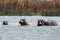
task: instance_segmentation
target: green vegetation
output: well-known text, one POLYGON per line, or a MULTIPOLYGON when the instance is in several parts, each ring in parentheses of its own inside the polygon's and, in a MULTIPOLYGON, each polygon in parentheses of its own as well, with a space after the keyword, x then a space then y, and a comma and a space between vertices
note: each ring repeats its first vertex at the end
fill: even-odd
POLYGON ((42 16, 56 16, 60 16, 60 11, 58 10, 54 11, 47 11, 43 12, 42 16), (44 15, 44 14, 45 14, 46 15, 44 15))
POLYGON ((24 15, 29 16, 60 16, 60 11, 46 11, 34 12, 31 11, 26 13, 25 11, 14 11, 16 12, 12 11, 14 12, 6 11, 4 12, 0 12, 0 16, 4 16, 2 15, 7 16, 5 15, 10 16, 26 16, 24 15))
POLYGON ((47 0, 42 1, 32 0, 31 1, 25 0, 26 1, 22 0, 24 1, 18 0, 0 0, 0 16, 4 15, 13 16, 36 16, 34 15, 38 16, 42 16, 40 15, 45 16, 60 16, 60 1, 58 0, 46 1, 47 0))

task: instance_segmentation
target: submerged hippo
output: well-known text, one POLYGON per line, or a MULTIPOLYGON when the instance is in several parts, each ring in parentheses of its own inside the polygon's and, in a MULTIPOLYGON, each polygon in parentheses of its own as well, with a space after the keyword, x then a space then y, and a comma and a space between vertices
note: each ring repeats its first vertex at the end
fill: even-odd
POLYGON ((8 21, 3 21, 3 25, 8 25, 8 21))
POLYGON ((25 19, 21 19, 19 22, 19 24, 23 25, 21 26, 27 25, 28 25, 28 24, 25 19))
POLYGON ((43 25, 48 26, 57 26, 57 23, 56 22, 52 20, 50 21, 46 21, 42 19, 43 20, 38 20, 38 21, 37 25, 40 26, 45 26, 43 25))

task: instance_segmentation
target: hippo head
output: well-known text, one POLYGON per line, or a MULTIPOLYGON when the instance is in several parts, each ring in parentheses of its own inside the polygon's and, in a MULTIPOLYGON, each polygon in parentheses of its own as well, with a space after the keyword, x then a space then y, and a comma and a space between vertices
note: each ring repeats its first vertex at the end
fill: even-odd
POLYGON ((21 19, 19 22, 19 24, 24 25, 28 25, 28 24, 25 19, 21 19))
POLYGON ((24 23, 25 19, 21 19, 19 22, 20 24, 23 23, 24 23))
POLYGON ((8 21, 3 21, 3 25, 8 25, 8 21))

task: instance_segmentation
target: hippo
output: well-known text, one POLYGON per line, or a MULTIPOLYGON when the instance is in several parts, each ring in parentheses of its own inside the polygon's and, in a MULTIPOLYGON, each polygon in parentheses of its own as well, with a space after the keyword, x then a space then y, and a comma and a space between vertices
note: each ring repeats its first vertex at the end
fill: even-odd
POLYGON ((21 19, 19 22, 19 24, 23 26, 28 25, 28 24, 25 19, 21 19))
POLYGON ((38 21, 37 25, 40 26, 57 26, 57 25, 56 21, 50 20, 51 21, 46 21, 42 19, 43 20, 38 20, 38 21))
POLYGON ((3 25, 8 25, 8 21, 3 21, 3 25))

